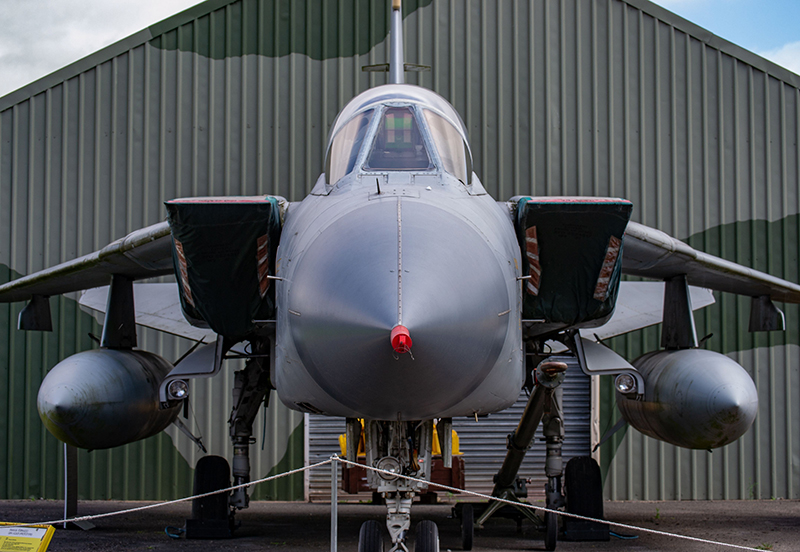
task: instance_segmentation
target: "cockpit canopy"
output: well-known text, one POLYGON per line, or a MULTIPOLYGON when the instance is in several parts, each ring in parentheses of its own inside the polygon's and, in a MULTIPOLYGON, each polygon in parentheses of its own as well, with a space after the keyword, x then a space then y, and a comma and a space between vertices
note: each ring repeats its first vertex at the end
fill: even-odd
POLYGON ((380 123, 364 167, 365 171, 398 170, 415 170, 424 171, 434 168, 431 157, 428 153, 411 106, 387 107, 383 112, 380 123))
MULTIPOLYGON (((404 101, 403 94, 387 95, 384 102, 376 101, 362 107, 366 108, 351 115, 349 120, 342 121, 351 105, 345 108, 333 128, 334 133, 329 146, 325 169, 327 185, 334 185, 343 177, 357 170, 366 173, 378 173, 390 171, 447 172, 466 185, 470 185, 472 169, 471 158, 465 139, 463 125, 458 118, 460 129, 448 118, 430 106, 413 101, 404 101)), ((451 106, 439 96, 429 91, 423 91, 431 94, 455 113, 451 106)), ((397 86, 404 91, 408 86, 397 86)))

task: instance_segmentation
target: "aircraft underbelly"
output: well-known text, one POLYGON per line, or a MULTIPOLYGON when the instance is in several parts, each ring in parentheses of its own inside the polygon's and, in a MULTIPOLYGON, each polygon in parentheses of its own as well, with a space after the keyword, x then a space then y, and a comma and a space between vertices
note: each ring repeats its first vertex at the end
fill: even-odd
POLYGON ((368 202, 334 221, 291 260, 293 267, 285 285, 286 308, 280 315, 286 331, 279 332, 276 377, 279 396, 290 407, 342 416, 392 420, 411 420, 489 412, 508 407, 518 396, 523 372, 519 328, 519 305, 512 258, 502 261, 494 245, 464 217, 435 205, 410 198, 389 197, 368 202), (397 354, 391 346, 390 333, 397 324, 407 327, 413 342, 410 353, 397 354))

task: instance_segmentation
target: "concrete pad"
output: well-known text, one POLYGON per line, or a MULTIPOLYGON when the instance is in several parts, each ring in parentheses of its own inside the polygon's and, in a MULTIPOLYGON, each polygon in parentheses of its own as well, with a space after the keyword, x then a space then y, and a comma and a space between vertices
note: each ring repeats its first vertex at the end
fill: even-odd
MULTIPOLYGON (((236 514, 241 524, 234 539, 207 541, 169 538, 164 531, 166 526, 182 527, 191 510, 190 502, 94 520, 96 528, 89 531, 57 529, 49 548, 51 552, 68 551, 132 551, 136 550, 221 551, 277 550, 287 552, 330 550, 330 510, 328 504, 254 502, 249 509, 236 514)), ((800 500, 775 500, 771 501, 663 502, 605 502, 606 520, 662 531, 672 532, 744 546, 779 551, 800 550, 800 500)), ((558 542, 557 551, 719 551, 736 549, 647 533, 643 531, 611 527, 614 532, 639 537, 631 540, 614 538, 607 542, 558 542)), ((500 550, 544 550, 543 535, 526 521, 521 530, 510 520, 496 519, 475 534, 475 551, 500 550)), ((60 519, 63 511, 62 502, 46 500, 0 500, 0 521, 37 522, 60 519)), ((356 551, 360 524, 367 519, 383 520, 384 507, 365 504, 339 504, 339 551, 356 551)), ((462 549, 459 520, 449 518, 453 504, 416 505, 412 511, 414 522, 428 518, 439 524, 441 551, 462 549)), ((113 512, 153 503, 110 501, 80 502, 79 515, 113 512)))

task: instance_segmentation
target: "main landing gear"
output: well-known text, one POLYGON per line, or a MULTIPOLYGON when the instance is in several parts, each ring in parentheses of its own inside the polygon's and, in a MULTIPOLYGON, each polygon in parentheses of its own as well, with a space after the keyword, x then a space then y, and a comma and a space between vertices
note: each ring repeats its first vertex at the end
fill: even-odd
MULTIPOLYGON (((253 423, 260 408, 267 405, 272 386, 269 377, 269 342, 251 342, 252 352, 248 357, 245 368, 234 374, 233 405, 229 422, 231 439, 234 451, 232 466, 223 458, 215 456, 205 456, 198 461, 195 473, 195 494, 206 493, 231 487, 231 475, 235 486, 250 483, 250 472, 249 449, 251 444, 253 423)), ((234 515, 236 511, 247 508, 249 504, 248 488, 242 487, 229 494, 223 493, 193 500, 193 517, 186 522, 186 538, 231 538, 235 526, 234 515)))
MULTIPOLYGON (((548 479, 545 488, 547 510, 556 510, 564 507, 565 503, 561 482, 563 467, 561 452, 564 435, 564 429, 561 405, 562 391, 561 386, 568 366, 564 362, 554 361, 544 361, 537 366, 534 373, 534 391, 529 399, 517 428, 508 438, 508 451, 500 471, 495 475, 493 496, 517 503, 522 504, 515 491, 516 477, 525 455, 533 440, 536 429, 542 423, 546 446, 546 454, 545 473, 548 479)), ((552 512, 546 512, 540 518, 529 508, 513 505, 524 516, 545 531, 545 546, 547 550, 555 550, 559 531, 559 515, 552 512)), ((493 502, 475 522, 479 528, 490 518, 504 507, 507 503, 493 502)))

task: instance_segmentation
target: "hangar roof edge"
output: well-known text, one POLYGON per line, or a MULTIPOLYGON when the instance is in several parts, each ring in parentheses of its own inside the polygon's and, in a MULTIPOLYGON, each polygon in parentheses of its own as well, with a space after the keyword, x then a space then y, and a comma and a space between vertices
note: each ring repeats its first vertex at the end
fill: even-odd
POLYGON ((208 0, 187 9, 90 54, 1 97, 0 98, 0 112, 4 111, 86 71, 118 56, 184 24, 239 0, 208 0))
MULTIPOLYGON (((207 0, 125 38, 51 73, 0 98, 0 113, 82 73, 180 26, 239 0, 207 0)), ((767 74, 800 90, 800 75, 793 72, 711 32, 648 0, 611 0, 624 3, 690 36, 767 74)))
POLYGON ((635 8, 659 20, 721 52, 729 55, 763 72, 796 88, 800 89, 800 75, 730 41, 721 37, 702 27, 648 0, 618 0, 635 8))

